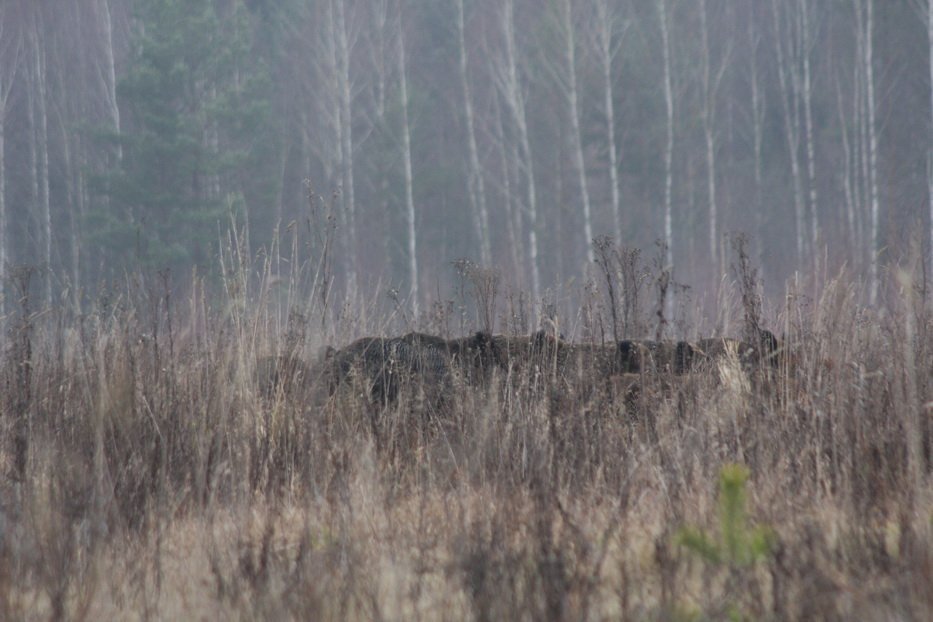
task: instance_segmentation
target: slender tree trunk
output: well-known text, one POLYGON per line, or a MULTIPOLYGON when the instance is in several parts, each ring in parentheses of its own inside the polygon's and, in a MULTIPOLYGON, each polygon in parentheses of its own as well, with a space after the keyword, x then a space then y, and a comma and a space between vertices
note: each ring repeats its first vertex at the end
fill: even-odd
POLYGON ((618 181, 619 158, 616 138, 613 90, 613 63, 617 48, 613 38, 615 28, 616 16, 613 9, 610 9, 608 0, 596 0, 596 44, 602 71, 608 152, 609 156, 609 179, 612 214, 615 240, 621 244, 622 234, 619 179, 618 181))
POLYGON ((873 0, 866 0, 866 26, 865 49, 865 70, 868 116, 867 120, 869 141, 868 147, 869 153, 869 184, 871 205, 870 268, 870 304, 876 304, 878 288, 879 238, 879 219, 880 205, 877 174, 877 152, 876 109, 873 64, 873 33, 874 23, 873 0))
MULTIPOLYGON (((803 195, 799 155, 800 136, 797 100, 797 69, 793 66, 794 58, 794 50, 793 43, 788 44, 785 49, 784 32, 781 23, 781 0, 771 0, 778 74, 786 137, 793 184, 795 212, 796 237, 796 262, 799 267, 806 254, 806 245, 805 206, 803 195)), ((792 40, 792 33, 788 33, 788 37, 792 40)))
POLYGON ((48 305, 52 303, 52 224, 50 202, 48 137, 47 88, 46 73, 46 54, 43 36, 42 18, 39 7, 35 7, 33 15, 32 49, 33 57, 33 76, 32 85, 35 91, 34 95, 36 130, 35 138, 37 162, 37 184, 42 236, 42 260, 45 265, 46 274, 45 283, 45 300, 48 305))
MULTIPOLYGON (((390 14, 387 0, 380 0, 371 3, 371 38, 369 47, 371 62, 375 74, 372 82, 374 90, 375 126, 380 132, 384 132, 387 126, 386 117, 387 87, 389 69, 392 59, 387 46, 387 38, 390 33, 390 14)), ((389 183, 390 165, 382 161, 377 161, 376 167, 377 171, 376 189, 380 217, 385 219, 385 228, 389 227, 388 219, 390 200, 389 183)), ((392 253, 390 236, 381 236, 384 256, 388 257, 392 253)))
POLYGON ((357 236, 355 195, 354 184, 354 160, 353 151, 351 82, 350 69, 350 46, 343 0, 337 0, 334 4, 335 8, 336 64, 339 93, 339 118, 341 145, 341 173, 343 189, 342 195, 348 230, 348 294, 352 301, 357 296, 357 259, 359 251, 357 236))
POLYGON ((567 96, 569 100, 571 128, 571 139, 573 147, 573 162, 579 185, 583 216, 584 246, 586 250, 587 268, 594 262, 593 241, 593 233, 590 201, 587 183, 580 124, 579 102, 576 71, 576 53, 575 32, 570 0, 562 0, 562 14, 564 25, 565 60, 567 65, 567 96))
POLYGON ((929 214, 929 246, 927 254, 930 262, 929 269, 929 274, 933 276, 933 0, 928 0, 927 4, 928 8, 927 15, 927 31, 929 51, 928 62, 929 60, 930 83, 931 123, 929 132, 928 167, 928 192, 929 214))
MULTIPOLYGON (((116 75, 113 45, 113 37, 112 16, 110 4, 110 0, 97 0, 95 7, 101 32, 101 39, 103 47, 103 67, 100 72, 104 79, 104 90, 108 113, 114 131, 119 134, 121 127, 120 113, 116 93, 116 75)), ((122 145, 117 141, 116 154, 118 162, 122 160, 122 145)))
MULTIPOLYGON (((6 285, 6 268, 8 264, 7 235, 7 214, 5 197, 6 187, 5 164, 5 121, 6 103, 2 92, 0 92, 0 318, 5 317, 5 297, 4 292, 6 285)), ((3 89, 2 80, 3 76, 0 74, 0 89, 3 89)))
POLYGON ((664 239, 667 249, 666 268, 673 272, 672 200, 673 168, 674 114, 674 106, 671 61, 671 47, 666 0, 657 0, 656 4, 659 15, 662 39, 663 86, 666 116, 666 141, 664 151, 665 181, 664 192, 664 239))
POLYGON ((489 222, 483 174, 479 159, 475 130, 474 114, 468 75, 468 61, 465 40, 464 0, 457 0, 457 18, 459 53, 459 72, 464 105, 464 112, 469 154, 468 193, 473 214, 474 228, 480 250, 481 263, 487 267, 492 265, 489 222))
POLYGON ((314 99, 318 105, 318 116, 323 126, 320 136, 312 138, 310 142, 317 152, 324 170, 325 184, 337 211, 340 230, 337 255, 344 270, 342 275, 347 285, 345 294, 352 297, 355 280, 354 269, 356 262, 354 245, 351 236, 351 218, 346 206, 345 167, 345 129, 341 102, 342 96, 341 65, 338 38, 338 30, 335 3, 343 0, 330 0, 321 4, 322 15, 312 14, 310 18, 318 20, 314 34, 318 40, 314 52, 317 83, 312 82, 316 97, 314 99))
MULTIPOLYGON (((8 246, 8 224, 6 198, 5 137, 6 117, 8 100, 20 62, 21 38, 17 38, 17 44, 6 49, 12 56, 0 57, 0 318, 5 317, 5 299, 4 292, 6 285, 6 272, 9 261, 8 246)), ((0 7, 0 43, 10 36, 10 32, 6 27, 10 22, 7 18, 6 11, 7 7, 0 7)))
POLYGON ((416 231, 416 215, 413 194, 413 179, 411 157, 411 143, 408 110, 409 101, 408 96, 406 59, 404 38, 400 15, 399 27, 398 54, 402 120, 403 157, 405 186, 406 210, 408 233, 409 276, 411 284, 411 294, 413 315, 416 320, 419 316, 419 285, 416 231))
POLYGON ((760 39, 755 21, 757 15, 751 11, 749 19, 749 39, 751 47, 750 68, 750 78, 752 113, 752 122, 754 165, 755 218, 757 237, 757 262, 762 280, 765 281, 764 242, 767 238, 765 228, 763 198, 762 157, 762 152, 764 128, 765 106, 761 90, 758 53, 760 44, 760 39))
POLYGON ((799 7, 801 26, 803 73, 803 82, 802 95, 804 112, 809 198, 809 209, 811 222, 810 243, 814 262, 819 261, 819 228, 815 152, 815 144, 812 115, 812 94, 810 60, 812 45, 811 41, 809 8, 808 0, 800 0, 799 7))
POLYGON ((503 24, 506 56, 505 65, 504 94, 517 129, 520 152, 520 165, 526 177, 526 202, 525 209, 527 217, 529 264, 532 278, 532 297, 537 301, 541 291, 538 250, 537 245, 537 208, 535 174, 525 111, 524 97, 518 75, 517 56, 515 41, 514 9, 512 0, 506 0, 503 15, 503 24))
POLYGON ((715 271, 714 276, 718 279, 722 272, 718 253, 719 243, 717 220, 718 213, 717 204, 716 180, 715 143, 714 127, 715 119, 715 89, 712 84, 711 56, 709 41, 706 0, 700 0, 701 43, 702 49, 703 110, 702 117, 706 151, 706 157, 708 201, 709 245, 711 265, 715 271))
POLYGON ((866 102, 864 70, 865 38, 863 7, 861 0, 855 2, 856 34, 856 55, 853 65, 853 119, 855 143, 855 163, 854 168, 855 176, 854 191, 855 203, 858 207, 856 214, 857 245, 854 250, 860 268, 865 268, 867 257, 865 250, 868 246, 865 222, 868 214, 868 188, 869 168, 867 128, 865 120, 866 116, 866 102))

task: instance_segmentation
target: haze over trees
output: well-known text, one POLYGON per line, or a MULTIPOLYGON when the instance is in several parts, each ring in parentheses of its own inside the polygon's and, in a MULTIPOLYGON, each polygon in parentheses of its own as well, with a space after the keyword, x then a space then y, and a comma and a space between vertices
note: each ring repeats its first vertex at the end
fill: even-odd
POLYGON ((929 253, 933 234, 933 9, 926 0, 821 2, 804 0, 758 2, 455 0, 4 0, 0 5, 0 273, 10 300, 9 268, 24 264, 42 268, 42 296, 48 301, 74 301, 131 267, 212 272, 223 230, 237 222, 252 253, 289 253, 285 238, 309 223, 309 191, 332 207, 335 218, 334 285, 338 294, 355 300, 378 284, 399 289, 412 308, 425 307, 451 277, 450 262, 462 257, 501 268, 506 282, 540 297, 548 287, 590 274, 594 236, 613 235, 620 244, 645 248, 663 239, 676 281, 700 288, 718 282, 728 263, 726 239, 733 231, 748 231, 769 286, 777 289, 793 273, 831 272, 843 265, 867 281, 873 299, 882 266, 905 255, 912 239, 929 253))

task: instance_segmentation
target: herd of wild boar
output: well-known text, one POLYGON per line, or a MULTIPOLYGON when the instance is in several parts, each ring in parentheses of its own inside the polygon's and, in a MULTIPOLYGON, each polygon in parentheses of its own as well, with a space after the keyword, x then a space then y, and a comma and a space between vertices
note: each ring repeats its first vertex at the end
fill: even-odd
POLYGON ((467 337, 452 339, 414 332, 398 337, 369 337, 358 339, 340 350, 328 349, 322 360, 310 366, 295 357, 268 357, 259 361, 257 375, 260 388, 266 396, 278 391, 290 393, 313 384, 333 395, 342 387, 353 387, 374 403, 392 403, 405 386, 417 386, 438 395, 448 394, 458 382, 472 387, 483 385, 497 372, 502 377, 532 377, 573 382, 584 379, 604 380, 653 376, 673 377, 706 370, 715 371, 719 362, 729 357, 747 371, 765 370, 778 366, 780 343, 770 331, 758 329, 752 339, 708 338, 694 342, 678 341, 626 340, 604 344, 575 344, 542 331, 529 336, 518 337, 479 332, 467 337))

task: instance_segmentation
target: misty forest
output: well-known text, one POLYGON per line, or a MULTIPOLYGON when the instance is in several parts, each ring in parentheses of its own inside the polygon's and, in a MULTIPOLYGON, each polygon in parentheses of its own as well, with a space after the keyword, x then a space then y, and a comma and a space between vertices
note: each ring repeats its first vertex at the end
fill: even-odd
POLYGON ((844 265, 876 294, 879 270, 907 255, 911 243, 930 254, 931 110, 929 20, 923 0, 887 2, 802 0, 745 2, 511 1, 239 1, 96 0, 60 3, 3 0, 0 39, 0 269, 29 264, 40 270, 44 300, 81 305, 102 280, 122 277, 129 268, 172 269, 176 276, 217 272, 218 246, 232 221, 248 236, 249 253, 288 254, 291 227, 306 250, 310 195, 328 215, 311 223, 318 231, 332 224, 334 293, 355 303, 377 288, 397 289, 414 309, 449 295, 453 260, 500 267, 507 284, 538 298, 561 284, 591 276, 594 237, 610 236, 619 244, 651 251, 660 241, 676 281, 703 293, 716 286, 729 267, 729 235, 747 233, 769 292, 779 294, 793 274, 834 274, 844 265))
POLYGON ((933 185, 933 0, 0 0, 0 619, 930 620, 933 616, 933 185))

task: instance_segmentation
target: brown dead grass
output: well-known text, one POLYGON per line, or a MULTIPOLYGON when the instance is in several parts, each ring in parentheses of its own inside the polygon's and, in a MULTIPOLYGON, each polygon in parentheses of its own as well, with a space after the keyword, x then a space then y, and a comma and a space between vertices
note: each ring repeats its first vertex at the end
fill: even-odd
POLYGON ((177 307, 160 287, 125 293, 79 317, 28 311, 6 319, 10 336, 4 356, 0 507, 0 619, 718 619, 733 611, 753 619, 930 619, 933 578, 933 313, 922 292, 900 285, 881 309, 860 308, 858 287, 842 278, 830 283, 814 303, 790 304, 781 315, 786 351, 780 371, 748 372, 734 356, 721 359, 715 369, 685 376, 652 373, 639 378, 598 378, 583 364, 570 377, 558 377, 544 361, 524 361, 499 371, 481 387, 454 380, 450 398, 437 407, 418 386, 404 387, 396 403, 374 406, 358 382, 330 394, 321 386, 262 394, 254 362, 267 355, 300 356, 313 364, 320 343, 350 343, 356 331, 319 330, 300 312, 278 325, 280 305, 265 288, 252 306, 235 297, 210 304, 201 293, 177 307), (677 531, 688 523, 716 534, 718 473, 729 462, 749 466, 749 517, 775 530, 773 553, 749 568, 716 566, 675 545, 677 531))

